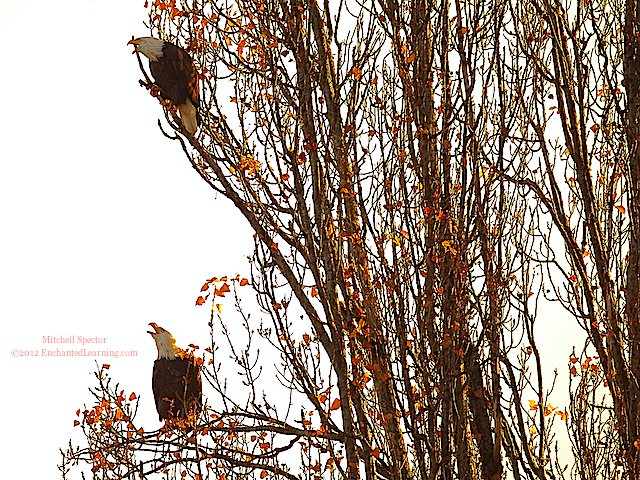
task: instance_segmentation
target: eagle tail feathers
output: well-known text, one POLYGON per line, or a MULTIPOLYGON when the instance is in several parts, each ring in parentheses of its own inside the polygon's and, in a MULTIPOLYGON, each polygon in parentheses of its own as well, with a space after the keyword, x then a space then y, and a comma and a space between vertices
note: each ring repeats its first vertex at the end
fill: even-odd
POLYGON ((179 111, 182 121, 186 129, 192 134, 196 133, 198 124, 197 119, 197 111, 195 107, 189 99, 187 99, 185 104, 177 106, 179 111))

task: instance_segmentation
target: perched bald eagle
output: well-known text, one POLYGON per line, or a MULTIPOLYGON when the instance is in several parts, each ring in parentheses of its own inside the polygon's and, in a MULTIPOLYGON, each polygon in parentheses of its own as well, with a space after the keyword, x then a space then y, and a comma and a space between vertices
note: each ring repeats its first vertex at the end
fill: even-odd
POLYGON ((171 101, 173 105, 177 107, 185 127, 192 135, 197 131, 199 115, 197 110, 199 106, 199 96, 198 75, 192 59, 186 51, 171 43, 152 37, 142 37, 127 42, 133 44, 135 48, 133 53, 140 52, 149 59, 151 72, 160 91, 163 99, 171 101))
POLYGON ((171 420, 180 419, 185 419, 191 414, 198 416, 202 406, 202 388, 200 368, 194 356, 188 354, 177 346, 174 337, 166 330, 154 323, 149 323, 156 332, 148 332, 154 338, 158 351, 158 357, 154 364, 152 385, 157 409, 160 420, 167 419, 171 420))

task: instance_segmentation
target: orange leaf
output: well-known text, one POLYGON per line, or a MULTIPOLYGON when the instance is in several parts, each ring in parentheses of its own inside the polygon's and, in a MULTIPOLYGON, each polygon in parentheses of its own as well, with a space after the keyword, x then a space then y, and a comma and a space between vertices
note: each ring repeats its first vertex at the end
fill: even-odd
POLYGON ((414 61, 416 57, 415 53, 411 53, 407 59, 406 58, 406 63, 410 63, 414 61))
POLYGON ((214 295, 217 296, 224 297, 224 294, 230 291, 229 285, 225 282, 219 289, 217 288, 216 287, 214 295))
POLYGON ((209 289, 209 285, 210 284, 206 283, 201 287, 201 291, 207 291, 209 289))
POLYGON ((340 408, 341 406, 341 402, 339 398, 336 398, 333 402, 330 408, 330 410, 336 410, 340 408))
POLYGON ((261 480, 262 479, 266 478, 268 474, 266 470, 262 470, 260 476, 261 480))
POLYGON ((74 426, 76 426, 80 424, 81 423, 77 420, 74 420, 74 426))
POLYGON ((205 303, 205 299, 201 296, 200 295, 196 301, 196 305, 198 306, 201 305, 205 303))
POLYGON ((316 286, 313 286, 311 290, 311 296, 312 298, 318 295, 318 292, 316 286))
POLYGON ((133 392, 132 392, 129 398, 130 402, 131 401, 137 398, 136 394, 133 392))
POLYGON ((219 313, 221 313, 222 305, 223 304, 219 304, 219 303, 215 305, 218 312, 219 313))
POLYGON ((625 207, 621 205, 617 205, 616 207, 620 212, 623 215, 625 215, 625 211, 626 213, 625 207))
POLYGON ((245 286, 249 283, 248 279, 244 278, 240 281, 240 286, 245 286))
POLYGON ((538 407, 537 402, 536 402, 533 400, 528 400, 529 404, 530 410, 534 410, 533 411, 537 410, 538 407))
POLYGON ((310 343, 310 336, 307 334, 303 334, 303 339, 306 346, 307 344, 307 347, 310 343))
POLYGON ((376 458, 380 458, 380 449, 377 447, 371 451, 371 454, 376 458))

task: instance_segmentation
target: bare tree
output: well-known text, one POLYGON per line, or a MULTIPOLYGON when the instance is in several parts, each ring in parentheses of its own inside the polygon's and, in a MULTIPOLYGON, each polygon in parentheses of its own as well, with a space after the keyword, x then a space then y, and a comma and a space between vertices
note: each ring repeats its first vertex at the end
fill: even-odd
MULTIPOLYGON (((65 476, 73 462, 90 462, 97 477, 139 478, 164 469, 198 478, 266 478, 433 479, 566 478, 638 478, 638 371, 640 367, 638 326, 640 155, 638 149, 640 86, 638 49, 640 8, 636 0, 621 2, 532 0, 528 2, 381 0, 377 2, 251 1, 228 2, 156 0, 149 7, 151 32, 188 48, 203 74, 202 125, 195 137, 189 134, 170 107, 165 115, 192 166, 213 189, 231 200, 256 233, 251 284, 271 325, 259 324, 240 307, 248 337, 245 349, 220 322, 250 392, 248 400, 231 395, 214 355, 221 342, 213 341, 205 356, 215 361, 206 376, 221 398, 210 403, 196 429, 189 433, 172 430, 146 433, 134 425, 133 407, 98 374, 97 404, 78 420, 88 440, 87 446, 66 451, 61 468, 65 476), (556 379, 543 377, 543 359, 534 334, 541 304, 558 301, 587 333, 583 354, 569 356, 566 374, 573 379, 569 411, 560 411, 547 402, 556 379), (260 364, 250 361, 254 330, 282 356, 278 379, 292 391, 288 408, 255 387, 260 364), (576 463, 567 471, 567 457, 557 457, 553 422, 567 422, 576 463), (293 466, 289 452, 298 449, 301 459, 293 466)), ((203 289, 216 294, 248 281, 208 280, 203 289)))

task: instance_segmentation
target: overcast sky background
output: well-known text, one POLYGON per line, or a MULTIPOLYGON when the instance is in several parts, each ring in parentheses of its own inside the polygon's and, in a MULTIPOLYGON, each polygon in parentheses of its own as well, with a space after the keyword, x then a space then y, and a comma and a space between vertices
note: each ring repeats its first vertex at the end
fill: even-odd
MULTIPOLYGON (((126 392, 134 391, 142 397, 138 421, 147 431, 159 427, 151 390, 151 368, 157 352, 146 325, 153 320, 173 333, 181 346, 207 341, 208 308, 193 305, 206 278, 237 273, 248 277, 247 257, 253 250, 252 234, 243 219, 205 184, 187 162, 178 144, 163 137, 156 124, 162 113, 157 101, 138 85, 139 68, 128 39, 149 34, 143 25, 148 15, 143 0, 30 0, 0 0, 0 42, 4 45, 0 91, 3 95, 3 113, 0 117, 0 319, 7 334, 2 336, 2 407, 9 446, 2 449, 3 476, 41 478, 59 478, 56 466, 69 439, 79 440, 79 430, 72 428, 76 410, 93 400, 87 389, 94 385, 95 359, 86 357, 60 358, 12 356, 16 350, 32 352, 56 346, 43 344, 43 336, 105 337, 108 350, 134 350, 138 357, 99 358, 97 362, 111 364, 110 373, 126 392)), ((571 323, 554 315, 547 317, 550 334, 544 337, 543 359, 547 374, 557 367, 564 379, 566 361, 574 343, 580 349, 581 341, 572 341, 571 323)), ((566 381, 559 382, 557 407, 566 408, 566 381)))

